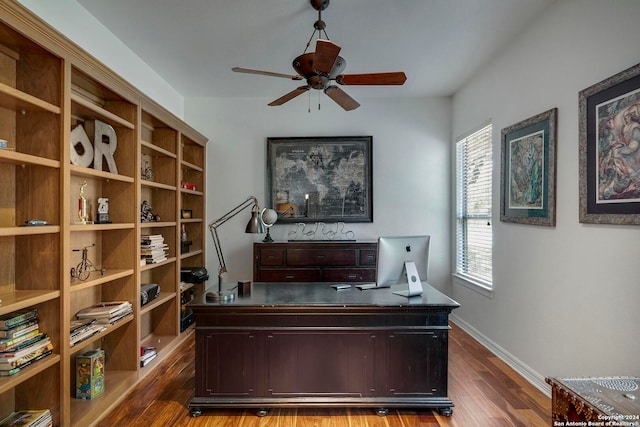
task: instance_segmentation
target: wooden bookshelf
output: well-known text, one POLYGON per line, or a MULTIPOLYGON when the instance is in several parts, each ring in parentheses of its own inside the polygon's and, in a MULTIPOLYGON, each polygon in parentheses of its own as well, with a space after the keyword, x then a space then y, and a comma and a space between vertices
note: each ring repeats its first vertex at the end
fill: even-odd
POLYGON ((55 352, 12 376, 0 377, 0 419, 17 410, 50 408, 55 426, 88 426, 94 424, 159 364, 155 361, 141 369, 139 361, 140 345, 158 347, 158 360, 162 360, 183 342, 185 335, 180 329, 181 303, 180 269, 186 266, 203 266, 205 261, 205 174, 206 138, 163 108, 13 0, 0 2, 0 139, 7 140, 7 148, 0 148, 0 254, 7 268, 0 269, 0 316, 27 308, 38 308, 40 330, 49 334, 55 352), (70 322, 81 308, 101 302, 123 300, 133 303, 133 314, 71 348, 70 322), (105 393, 90 401, 75 400, 75 356, 97 348, 105 349, 105 393), (113 156, 115 169, 104 156, 100 168, 93 162, 85 166, 76 159, 84 155, 84 142, 72 141, 72 131, 81 126, 95 150, 94 126, 109 125, 118 140, 113 156), (141 265, 140 235, 162 233, 169 247, 167 260, 157 264, 141 265), (141 283, 159 283, 160 296, 142 307, 140 297, 141 283), (84 281, 70 274, 81 261, 84 247, 93 267, 84 281), (140 205, 146 199, 161 220, 150 223, 141 222, 140 205), (97 223, 97 198, 109 199, 109 223, 97 223), (89 205, 89 223, 83 223, 78 216, 78 199, 81 187, 89 205), (188 253, 181 252, 181 226, 186 226, 192 244, 188 253), (153 177, 142 174, 141 161, 150 159, 153 177), (23 226, 29 219, 42 219, 48 226, 23 226), (192 217, 181 219, 181 209, 191 209, 192 217), (196 189, 182 188, 183 181, 194 182, 196 189))

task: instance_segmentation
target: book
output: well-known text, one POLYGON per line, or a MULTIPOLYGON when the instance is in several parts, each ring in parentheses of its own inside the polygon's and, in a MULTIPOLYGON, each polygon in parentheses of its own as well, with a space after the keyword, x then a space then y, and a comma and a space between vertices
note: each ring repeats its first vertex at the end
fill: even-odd
POLYGON ((14 375, 27 367, 32 364, 52 354, 53 350, 52 349, 43 352, 43 353, 37 355, 33 358, 25 361, 24 363, 19 366, 8 369, 0 369, 0 376, 9 376, 14 375))
POLYGON ((144 360, 141 360, 140 365, 142 367, 146 366, 147 365, 154 359, 157 357, 157 352, 150 357, 144 360))
POLYGON ((76 333, 80 333, 95 324, 95 319, 87 318, 82 319, 74 319, 70 321, 70 333, 72 337, 76 333))
POLYGON ((0 360, 0 371, 7 371, 11 370, 16 367, 21 368, 25 366, 29 363, 31 363, 41 355, 42 355, 53 350, 53 345, 49 341, 45 346, 41 347, 26 355, 6 362, 4 360, 0 360))
POLYGON ((25 340, 19 342, 11 347, 4 349, 0 352, 0 361, 4 354, 11 354, 29 347, 39 342, 48 338, 48 335, 44 333, 36 333, 36 335, 25 340))
POLYGON ((36 319, 38 314, 36 307, 31 309, 20 310, 0 317, 0 330, 9 330, 31 319, 36 319))
POLYGON ((36 329, 18 337, 17 338, 0 340, 0 351, 4 351, 13 347, 19 344, 24 341, 28 340, 38 335, 41 332, 37 329, 36 329))
POLYGON ((16 338, 38 328, 38 323, 37 319, 32 319, 21 323, 10 329, 6 330, 0 330, 0 338, 16 338))
POLYGON ((50 410, 47 409, 43 410, 29 410, 15 411, 10 414, 0 422, 0 427, 12 426, 29 427, 43 427, 52 425, 52 416, 50 410))
POLYGON ((72 347, 78 343, 83 341, 100 332, 101 332, 107 328, 99 323, 98 325, 96 318, 87 318, 85 319, 72 320, 70 324, 70 346, 72 347))
POLYGON ((70 346, 72 347, 81 342, 86 340, 94 335, 106 330, 106 326, 99 324, 94 324, 91 328, 83 332, 72 337, 70 341, 70 346))
POLYGON ((131 307, 131 304, 127 301, 115 301, 111 302, 101 302, 92 306, 84 308, 77 313, 76 316, 78 319, 87 318, 96 318, 101 316, 110 315, 113 313, 126 307, 131 307))
POLYGON ((4 353, 0 354, 0 369, 5 369, 9 366, 19 366, 24 359, 32 356, 36 353, 45 351, 47 350, 42 350, 49 347, 53 349, 50 339, 48 337, 28 347, 13 353, 4 353))

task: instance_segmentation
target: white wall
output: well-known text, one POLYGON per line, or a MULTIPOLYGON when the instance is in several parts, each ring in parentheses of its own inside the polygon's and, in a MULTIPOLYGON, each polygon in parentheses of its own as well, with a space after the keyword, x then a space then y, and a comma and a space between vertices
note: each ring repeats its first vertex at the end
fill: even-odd
POLYGON ((578 223, 578 92, 639 62, 640 58, 640 1, 558 0, 453 98, 452 135, 459 135, 491 118, 494 126, 494 214, 498 219, 500 202, 499 195, 500 129, 554 107, 558 107, 557 164, 557 224, 555 228, 505 223, 494 220, 494 299, 489 299, 461 286, 454 285, 452 295, 462 306, 454 313, 494 345, 542 376, 637 375, 640 371, 640 336, 637 317, 640 298, 640 230, 639 226, 587 225, 578 223))
MULTIPOLYGON (((435 285, 442 288, 449 284, 449 183, 450 99, 366 99, 356 96, 362 105, 357 111, 345 112, 322 94, 320 112, 314 104, 311 113, 307 113, 308 99, 304 95, 280 107, 267 107, 268 99, 185 99, 185 114, 188 121, 211 139, 207 154, 208 194, 207 216, 209 221, 219 217, 250 195, 256 195, 263 206, 266 193, 266 137, 369 135, 373 136, 373 185, 374 223, 346 225, 355 232, 357 240, 375 240, 379 235, 428 234, 432 235, 430 278, 435 285)), ((242 233, 250 214, 246 211, 219 229, 230 279, 252 278, 252 242, 263 238, 242 233)), ((275 241, 286 241, 288 231, 295 229, 295 224, 277 224, 270 230, 275 241)), ((211 239, 209 238, 207 267, 212 275, 216 274, 218 265, 211 239)), ((311 101, 317 105, 317 95, 314 90, 311 101)))
POLYGON ((141 91, 177 116, 183 118, 183 97, 125 45, 109 30, 74 0, 57 0, 53 1, 31 0, 17 0, 61 33, 113 70, 141 91))

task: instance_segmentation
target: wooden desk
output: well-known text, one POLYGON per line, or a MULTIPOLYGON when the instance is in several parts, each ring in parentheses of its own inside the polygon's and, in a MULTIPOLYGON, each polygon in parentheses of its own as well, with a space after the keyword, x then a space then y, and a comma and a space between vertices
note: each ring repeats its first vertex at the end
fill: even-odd
MULTIPOLYGON (((592 378, 546 378, 546 382, 552 386, 552 419, 555 426, 566 426, 570 422, 585 422, 584 425, 597 426, 640 426, 640 377, 594 377, 592 378)), ((571 425, 583 425, 575 423, 571 425)))
POLYGON ((188 304, 196 316, 195 396, 189 405, 193 416, 198 416, 203 408, 248 407, 259 409, 258 415, 265 415, 269 407, 310 407, 353 406, 377 408, 379 414, 385 414, 389 407, 433 408, 446 415, 451 415, 453 403, 447 396, 448 352, 448 315, 460 305, 429 285, 424 285, 424 295, 408 299, 391 293, 393 288, 362 291, 354 289, 336 291, 327 283, 253 283, 250 296, 237 298, 231 303, 208 302, 204 296, 188 304))

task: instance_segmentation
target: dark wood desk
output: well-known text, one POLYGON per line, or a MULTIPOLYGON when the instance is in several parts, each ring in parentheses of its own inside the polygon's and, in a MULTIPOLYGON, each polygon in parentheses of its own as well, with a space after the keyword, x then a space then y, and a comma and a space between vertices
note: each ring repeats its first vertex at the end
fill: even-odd
POLYGON ((265 415, 269 407, 308 407, 353 406, 377 408, 380 415, 385 414, 389 407, 433 408, 446 415, 451 415, 453 403, 447 396, 448 352, 448 316, 459 304, 428 285, 424 285, 424 295, 408 299, 391 293, 393 288, 362 291, 354 288, 336 291, 327 283, 253 283, 250 296, 238 297, 231 303, 208 302, 204 296, 188 304, 196 316, 195 396, 189 405, 193 416, 199 415, 204 408, 247 407, 259 409, 258 415, 265 415))

